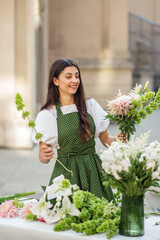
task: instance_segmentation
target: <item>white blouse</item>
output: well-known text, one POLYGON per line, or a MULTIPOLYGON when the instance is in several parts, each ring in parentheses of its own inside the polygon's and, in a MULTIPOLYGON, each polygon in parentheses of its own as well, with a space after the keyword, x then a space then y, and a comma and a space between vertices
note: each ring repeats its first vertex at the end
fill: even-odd
MULTIPOLYGON (((54 148, 59 149, 58 140, 57 118, 57 114, 55 105, 50 109, 45 109, 39 112, 36 119, 35 124, 36 122, 36 131, 42 133, 43 135, 42 139, 46 144, 50 144, 54 148)), ((87 111, 92 117, 94 121, 96 130, 95 133, 95 137, 98 137, 100 133, 104 132, 107 128, 109 124, 109 119, 104 118, 107 114, 97 102, 93 99, 87 99, 86 102, 87 111)), ((62 113, 65 114, 76 112, 78 112, 77 108, 75 104, 71 104, 73 105, 62 106, 61 109, 62 113)), ((35 139, 35 131, 33 130, 32 134, 32 138, 33 142, 38 143, 39 141, 35 139)))

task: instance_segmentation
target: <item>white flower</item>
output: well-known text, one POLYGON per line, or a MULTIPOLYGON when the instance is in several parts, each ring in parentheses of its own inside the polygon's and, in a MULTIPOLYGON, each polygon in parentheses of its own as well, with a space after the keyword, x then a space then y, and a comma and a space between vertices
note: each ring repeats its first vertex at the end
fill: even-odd
POLYGON ((65 188, 62 187, 62 182, 64 179, 63 173, 62 175, 61 175, 53 180, 53 184, 49 186, 46 188, 46 192, 48 200, 49 200, 63 196, 68 196, 72 194, 71 185, 69 187, 65 188))
POLYGON ((160 172, 158 171, 154 171, 152 174, 152 180, 153 180, 157 179, 160 175, 160 172))
POLYGON ((119 142, 113 142, 108 148, 101 153, 100 157, 102 161, 102 166, 107 173, 110 174, 115 175, 117 179, 120 176, 117 176, 117 172, 126 171, 128 172, 130 164, 130 160, 128 157, 128 147, 126 144, 119 142))
POLYGON ((53 220, 55 213, 55 211, 51 210, 47 210, 43 216, 43 218, 47 224, 51 224, 54 223, 53 220))
POLYGON ((80 212, 77 208, 75 208, 74 204, 72 204, 67 196, 64 196, 62 202, 62 208, 58 208, 57 211, 57 213, 53 216, 52 221, 52 223, 54 223, 60 220, 61 219, 65 218, 66 214, 69 214, 75 216, 79 216, 80 212))
POLYGON ((156 165, 156 162, 152 160, 153 161, 148 161, 146 164, 146 168, 148 171, 151 167, 152 168, 152 172, 153 171, 156 165))
POLYGON ((147 167, 148 166, 147 168, 148 170, 150 165, 153 169, 156 165, 160 165, 160 143, 156 141, 153 142, 151 142, 148 147, 145 148, 145 150, 141 156, 139 161, 142 162, 145 158, 146 162, 147 167), (153 162, 154 160, 154 164, 153 162))
POLYGON ((131 166, 130 159, 128 158, 125 159, 127 160, 122 160, 121 163, 122 167, 124 171, 129 172, 129 167, 131 166))
POLYGON ((148 145, 148 141, 149 137, 151 131, 147 131, 149 132, 143 134, 142 136, 142 133, 138 139, 137 137, 134 141, 134 137, 133 135, 131 139, 128 143, 129 148, 128 149, 129 153, 129 157, 130 155, 134 160, 138 154, 144 152, 147 145, 148 145))
POLYGON ((117 172, 115 171, 112 172, 112 173, 115 178, 115 179, 120 180, 121 179, 117 172))
POLYGON ((39 218, 43 217, 47 214, 46 213, 49 209, 50 207, 51 209, 52 205, 50 202, 45 202, 44 198, 43 197, 38 201, 33 202, 32 208, 30 209, 32 213, 38 217, 39 218))
POLYGON ((74 191, 79 189, 80 188, 76 185, 78 184, 74 184, 73 186, 72 184, 72 188, 74 191))

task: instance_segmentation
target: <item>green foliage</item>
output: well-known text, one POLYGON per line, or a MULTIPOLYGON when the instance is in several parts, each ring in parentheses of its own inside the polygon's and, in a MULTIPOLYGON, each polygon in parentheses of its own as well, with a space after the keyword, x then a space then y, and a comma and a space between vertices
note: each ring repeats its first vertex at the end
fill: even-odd
POLYGON ((8 200, 13 200, 17 198, 21 198, 29 195, 35 194, 35 192, 28 192, 24 193, 16 193, 13 195, 0 197, 0 205, 3 201, 4 202, 8 200))
POLYGON ((97 197, 93 194, 89 192, 80 190, 79 190, 73 193, 72 200, 75 206, 81 211, 78 217, 68 216, 67 216, 62 220, 61 220, 55 225, 54 230, 57 231, 61 231, 71 229, 79 233, 83 233, 89 235, 101 232, 106 232, 107 239, 108 238, 110 238, 116 234, 119 226, 120 210, 120 208, 115 205, 115 204, 111 202, 109 203, 107 199, 103 198, 101 199, 97 197), (104 227, 105 224, 108 224, 109 228, 109 229, 104 227), (104 225, 102 224, 105 223, 104 225))
POLYGON ((83 222, 89 220, 91 217, 92 216, 90 211, 88 210, 90 209, 88 209, 84 207, 84 209, 83 207, 79 216, 79 219, 83 222))
POLYGON ((160 102, 160 87, 155 96, 155 92, 151 91, 148 88, 149 82, 147 82, 143 90, 141 89, 140 84, 135 91, 136 95, 138 92, 139 96, 139 99, 133 99, 130 105, 130 107, 125 114, 119 115, 110 113, 105 117, 108 118, 112 121, 117 123, 124 136, 128 133, 128 140, 129 140, 131 135, 135 133, 136 130, 135 125, 141 123, 142 119, 144 119, 149 115, 150 115, 159 108, 160 102), (137 92, 136 94, 136 90, 138 90, 137 92))
POLYGON ((61 187, 64 188, 68 188, 71 184, 69 180, 67 179, 66 179, 62 180, 62 182, 61 187))
POLYGON ((154 99, 156 102, 160 104, 160 88, 159 88, 154 99))
POLYGON ((74 223, 76 223, 77 222, 78 224, 78 218, 74 216, 68 215, 68 216, 64 218, 66 219, 62 219, 55 225, 54 230, 55 231, 63 231, 67 230, 71 228, 71 224, 74 223))
POLYGON ((27 117, 29 121, 28 124, 28 126, 33 128, 34 129, 36 133, 35 137, 38 141, 40 138, 42 142, 43 142, 41 138, 43 137, 43 134, 40 133, 36 131, 35 126, 36 126, 35 121, 34 121, 29 118, 30 112, 28 111, 24 111, 23 109, 25 106, 23 102, 23 101, 22 97, 20 93, 17 93, 15 99, 15 103, 17 106, 17 110, 20 111, 22 110, 22 118, 25 120, 27 117))
POLYGON ((33 120, 31 120, 28 122, 28 126, 34 128, 36 124, 35 123, 33 120))
POLYGON ((110 219, 105 221, 100 225, 98 226, 96 230, 97 230, 98 233, 101 233, 106 232, 106 235, 108 239, 112 238, 117 232, 119 227, 120 217, 116 217, 118 218, 110 219))
POLYGON ((19 111, 23 110, 23 109, 25 106, 23 102, 22 95, 21 97, 20 93, 17 93, 15 99, 15 103, 17 106, 17 110, 19 111))
POLYGON ((29 213, 25 215, 25 219, 27 220, 34 221, 38 221, 38 220, 37 216, 32 213, 29 213))
POLYGON ((38 132, 37 132, 35 136, 35 139, 38 140, 42 138, 43 136, 43 134, 42 134, 38 132))
POLYGON ((17 208, 21 208, 25 205, 24 204, 23 202, 20 202, 20 200, 16 198, 13 200, 13 205, 17 208))
POLYGON ((28 111, 23 111, 22 114, 22 118, 25 119, 26 119, 26 116, 27 118, 30 114, 30 112, 28 111))
POLYGON ((133 160, 132 158, 131 161, 131 165, 133 165, 129 168, 129 172, 127 172, 123 171, 119 173, 120 179, 116 179, 113 175, 107 174, 104 170, 102 171, 104 180, 103 184, 106 188, 110 185, 113 189, 117 189, 117 195, 118 199, 117 200, 115 195, 114 195, 116 202, 113 200, 114 205, 121 203, 120 193, 124 194, 128 196, 139 196, 145 194, 146 191, 148 191, 149 187, 153 186, 154 187, 160 187, 160 185, 157 181, 157 179, 153 180, 152 179, 152 169, 147 170, 146 167, 145 162, 139 162, 138 157, 137 155, 137 158, 133 160))

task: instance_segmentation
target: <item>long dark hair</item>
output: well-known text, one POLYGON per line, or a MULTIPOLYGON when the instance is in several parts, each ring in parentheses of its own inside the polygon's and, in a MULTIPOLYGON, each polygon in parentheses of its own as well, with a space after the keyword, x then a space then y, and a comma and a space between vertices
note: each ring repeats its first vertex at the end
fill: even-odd
POLYGON ((77 63, 70 59, 59 59, 52 63, 50 70, 48 81, 48 90, 46 102, 42 107, 41 110, 46 109, 53 105, 56 105, 59 100, 59 91, 57 86, 53 83, 53 79, 54 77, 58 79, 59 76, 62 71, 67 67, 71 66, 75 66, 78 70, 79 74, 80 83, 76 93, 74 95, 74 102, 77 107, 79 115, 79 131, 78 129, 79 136, 81 141, 91 139, 89 138, 93 135, 90 132, 90 125, 89 121, 87 117, 87 113, 85 97, 84 89, 80 73, 80 70, 77 64, 77 63))

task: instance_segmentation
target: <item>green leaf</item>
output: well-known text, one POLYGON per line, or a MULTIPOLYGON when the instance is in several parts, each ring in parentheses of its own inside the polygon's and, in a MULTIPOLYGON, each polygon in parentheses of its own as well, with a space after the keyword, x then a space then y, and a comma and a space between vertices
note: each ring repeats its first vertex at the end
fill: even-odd
POLYGON ((38 140, 42 138, 43 136, 43 134, 42 134, 38 132, 37 132, 35 136, 35 139, 38 140))
POLYGON ((25 119, 26 119, 26 116, 27 118, 30 114, 30 112, 28 111, 23 111, 22 114, 22 118, 25 119))
POLYGON ((28 124, 28 126, 34 128, 36 126, 35 121, 31 120, 30 120, 28 124))

